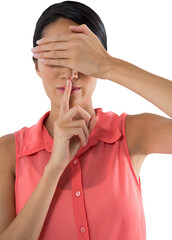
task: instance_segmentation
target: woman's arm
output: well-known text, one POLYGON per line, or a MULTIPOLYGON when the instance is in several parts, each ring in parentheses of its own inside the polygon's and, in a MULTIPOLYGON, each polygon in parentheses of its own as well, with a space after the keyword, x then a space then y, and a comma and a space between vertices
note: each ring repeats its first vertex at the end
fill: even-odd
POLYGON ((156 106, 170 117, 172 118, 172 81, 169 80, 156 75, 151 73, 128 62, 118 58, 110 57, 104 66, 104 72, 102 75, 103 78, 110 80, 119 84, 133 91, 141 96, 156 106))
MULTIPOLYGON (((123 60, 112 57, 108 64, 105 65, 104 77, 112 81, 124 86, 138 94, 146 99, 156 106, 170 117, 172 118, 172 81, 153 74, 146 71, 130 63, 123 60)), ((155 114, 147 113, 141 113, 143 114, 130 115, 130 122, 133 122, 133 130, 135 138, 135 148, 138 149, 147 156, 148 154, 155 153, 161 153, 172 154, 172 119, 166 118, 155 114)))
MULTIPOLYGON (((16 240, 38 240, 40 234, 51 202, 58 182, 60 177, 62 173, 62 170, 54 169, 49 165, 47 164, 45 168, 44 172, 38 184, 30 197, 23 208, 17 216, 13 220, 9 226, 0 234, 0 240, 7 240, 11 239, 16 240)), ((4 137, 0 137, 0 165, 1 169, 5 174, 0 174, 0 184, 6 182, 12 185, 11 178, 10 173, 9 175, 10 170, 8 158, 9 158, 7 142, 6 139, 4 142, 4 137)), ((4 197, 4 191, 2 187, 0 187, 0 202, 2 202, 4 197)), ((1 215, 5 213, 9 215, 9 212, 3 211, 1 215)), ((12 197, 13 196, 8 196, 8 199, 12 197)), ((4 228, 0 225, 0 229, 4 228)), ((7 189, 6 191, 11 191, 7 189)), ((5 215, 4 218, 5 220, 5 215)), ((2 220, 1 223, 2 225, 2 220)))

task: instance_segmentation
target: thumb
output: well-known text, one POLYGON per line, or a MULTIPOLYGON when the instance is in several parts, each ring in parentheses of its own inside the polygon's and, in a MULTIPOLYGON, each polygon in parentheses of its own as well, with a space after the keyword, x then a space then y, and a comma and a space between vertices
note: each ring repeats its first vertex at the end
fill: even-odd
POLYGON ((71 30, 78 33, 83 33, 89 36, 93 36, 94 34, 87 26, 86 24, 82 24, 77 26, 73 25, 69 26, 70 30, 71 30))
POLYGON ((98 116, 93 116, 90 121, 89 127, 89 131, 91 134, 91 132, 95 126, 98 120, 98 116))

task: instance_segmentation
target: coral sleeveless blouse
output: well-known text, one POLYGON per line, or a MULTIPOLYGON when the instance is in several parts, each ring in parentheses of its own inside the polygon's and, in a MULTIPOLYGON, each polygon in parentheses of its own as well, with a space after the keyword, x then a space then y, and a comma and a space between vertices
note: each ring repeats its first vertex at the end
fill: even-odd
MULTIPOLYGON (((111 111, 103 112, 103 108, 96 108, 95 110, 98 120, 90 135, 86 146, 81 146, 75 156, 66 167, 59 180, 53 197, 44 223, 38 240, 139 240, 146 240, 146 229, 144 211, 142 200, 140 176, 138 181, 133 169, 126 140, 125 127, 126 112, 119 115, 111 111)), ((47 111, 33 127, 25 127, 15 132, 16 156, 16 177, 15 184, 16 216, 21 211, 42 177, 45 167, 49 160, 53 146, 53 139, 44 125, 44 121, 48 116, 51 111, 47 111)))

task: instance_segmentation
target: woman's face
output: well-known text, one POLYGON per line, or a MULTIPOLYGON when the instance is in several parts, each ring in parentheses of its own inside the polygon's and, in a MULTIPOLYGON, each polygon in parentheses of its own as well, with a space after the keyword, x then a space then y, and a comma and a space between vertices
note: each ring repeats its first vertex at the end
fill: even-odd
MULTIPOLYGON (((72 85, 76 87, 80 87, 81 88, 79 92, 70 95, 70 107, 74 106, 78 104, 86 109, 90 107, 91 101, 91 97, 94 91, 97 82, 97 78, 91 77, 78 72, 77 71, 77 75, 74 75, 76 69, 71 69, 67 67, 46 65, 40 62, 38 58, 38 64, 35 64, 35 68, 38 75, 42 78, 43 84, 45 90, 47 95, 51 101, 51 105, 55 107, 59 107, 61 99, 63 94, 56 88, 60 87, 65 86, 67 79, 72 79, 72 85)), ((73 21, 69 19, 63 18, 59 18, 56 22, 52 23, 46 27, 43 32, 43 37, 47 37, 50 38, 58 34, 76 34, 69 29, 69 25, 79 25, 73 21)))

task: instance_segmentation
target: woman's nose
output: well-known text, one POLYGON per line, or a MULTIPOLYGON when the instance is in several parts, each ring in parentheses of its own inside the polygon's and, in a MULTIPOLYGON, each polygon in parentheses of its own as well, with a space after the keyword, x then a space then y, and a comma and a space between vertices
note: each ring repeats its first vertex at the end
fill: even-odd
POLYGON ((78 77, 78 72, 75 70, 69 68, 65 68, 67 69, 64 69, 61 75, 61 78, 66 79, 70 79, 71 80, 79 78, 78 77))

